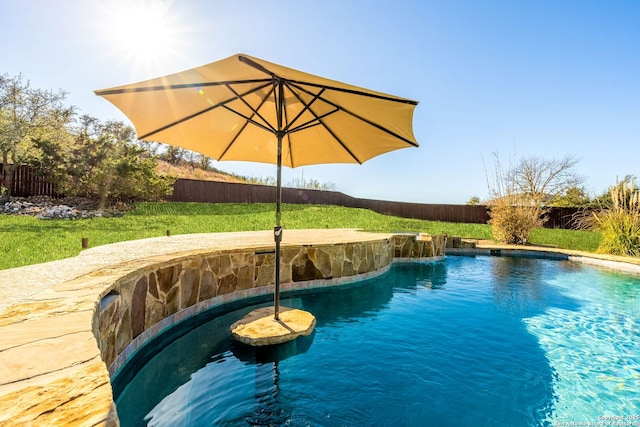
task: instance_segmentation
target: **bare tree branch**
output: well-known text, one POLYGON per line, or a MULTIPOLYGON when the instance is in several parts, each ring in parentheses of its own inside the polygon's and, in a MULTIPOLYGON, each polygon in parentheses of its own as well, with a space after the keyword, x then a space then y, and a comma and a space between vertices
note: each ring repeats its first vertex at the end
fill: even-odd
POLYGON ((517 193, 531 202, 537 204, 547 204, 555 199, 571 188, 580 186, 583 182, 583 178, 576 174, 574 169, 579 160, 572 156, 568 155, 560 159, 549 159, 533 156, 521 159, 514 168, 509 171, 508 177, 517 193))

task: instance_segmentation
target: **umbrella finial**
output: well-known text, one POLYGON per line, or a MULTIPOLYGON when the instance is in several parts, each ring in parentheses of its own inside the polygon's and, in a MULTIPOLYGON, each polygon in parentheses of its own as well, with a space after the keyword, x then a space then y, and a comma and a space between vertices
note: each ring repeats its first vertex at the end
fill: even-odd
POLYGON ((263 66, 245 56, 242 55, 238 56, 239 61, 240 61, 264 73, 269 75, 274 78, 276 78, 276 75, 272 72, 267 69, 263 66))

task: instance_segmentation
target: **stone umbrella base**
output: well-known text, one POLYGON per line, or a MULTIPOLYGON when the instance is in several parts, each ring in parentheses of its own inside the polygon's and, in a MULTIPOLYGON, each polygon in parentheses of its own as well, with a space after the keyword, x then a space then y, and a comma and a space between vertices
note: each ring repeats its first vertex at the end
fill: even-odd
POLYGON ((309 336, 315 327, 316 319, 311 313, 301 310, 284 307, 280 307, 278 321, 274 317, 274 307, 265 307, 259 309, 253 310, 238 321, 231 325, 230 330, 234 339, 246 344, 253 346, 262 346, 280 344, 292 341, 301 336, 309 336))

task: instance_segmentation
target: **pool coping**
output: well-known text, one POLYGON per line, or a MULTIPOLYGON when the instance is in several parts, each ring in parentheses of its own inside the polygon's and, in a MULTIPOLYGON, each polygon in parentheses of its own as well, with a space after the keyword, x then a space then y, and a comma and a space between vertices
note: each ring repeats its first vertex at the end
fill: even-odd
POLYGON ((607 269, 619 271, 630 274, 640 275, 640 258, 629 257, 595 253, 544 246, 529 245, 525 246, 499 244, 484 240, 466 240, 476 247, 454 248, 446 248, 446 255, 485 256, 500 256, 544 258, 551 259, 572 261, 596 266, 607 269))

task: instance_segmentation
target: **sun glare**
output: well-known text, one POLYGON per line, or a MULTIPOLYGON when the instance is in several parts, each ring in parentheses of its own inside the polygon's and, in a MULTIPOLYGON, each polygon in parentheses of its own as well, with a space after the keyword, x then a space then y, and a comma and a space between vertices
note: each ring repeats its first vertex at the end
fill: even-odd
POLYGON ((122 61, 134 66, 151 68, 156 65, 169 61, 179 53, 181 43, 184 36, 184 29, 178 21, 178 17, 171 11, 171 2, 159 0, 129 0, 110 4, 105 12, 107 37, 111 53, 122 61))

